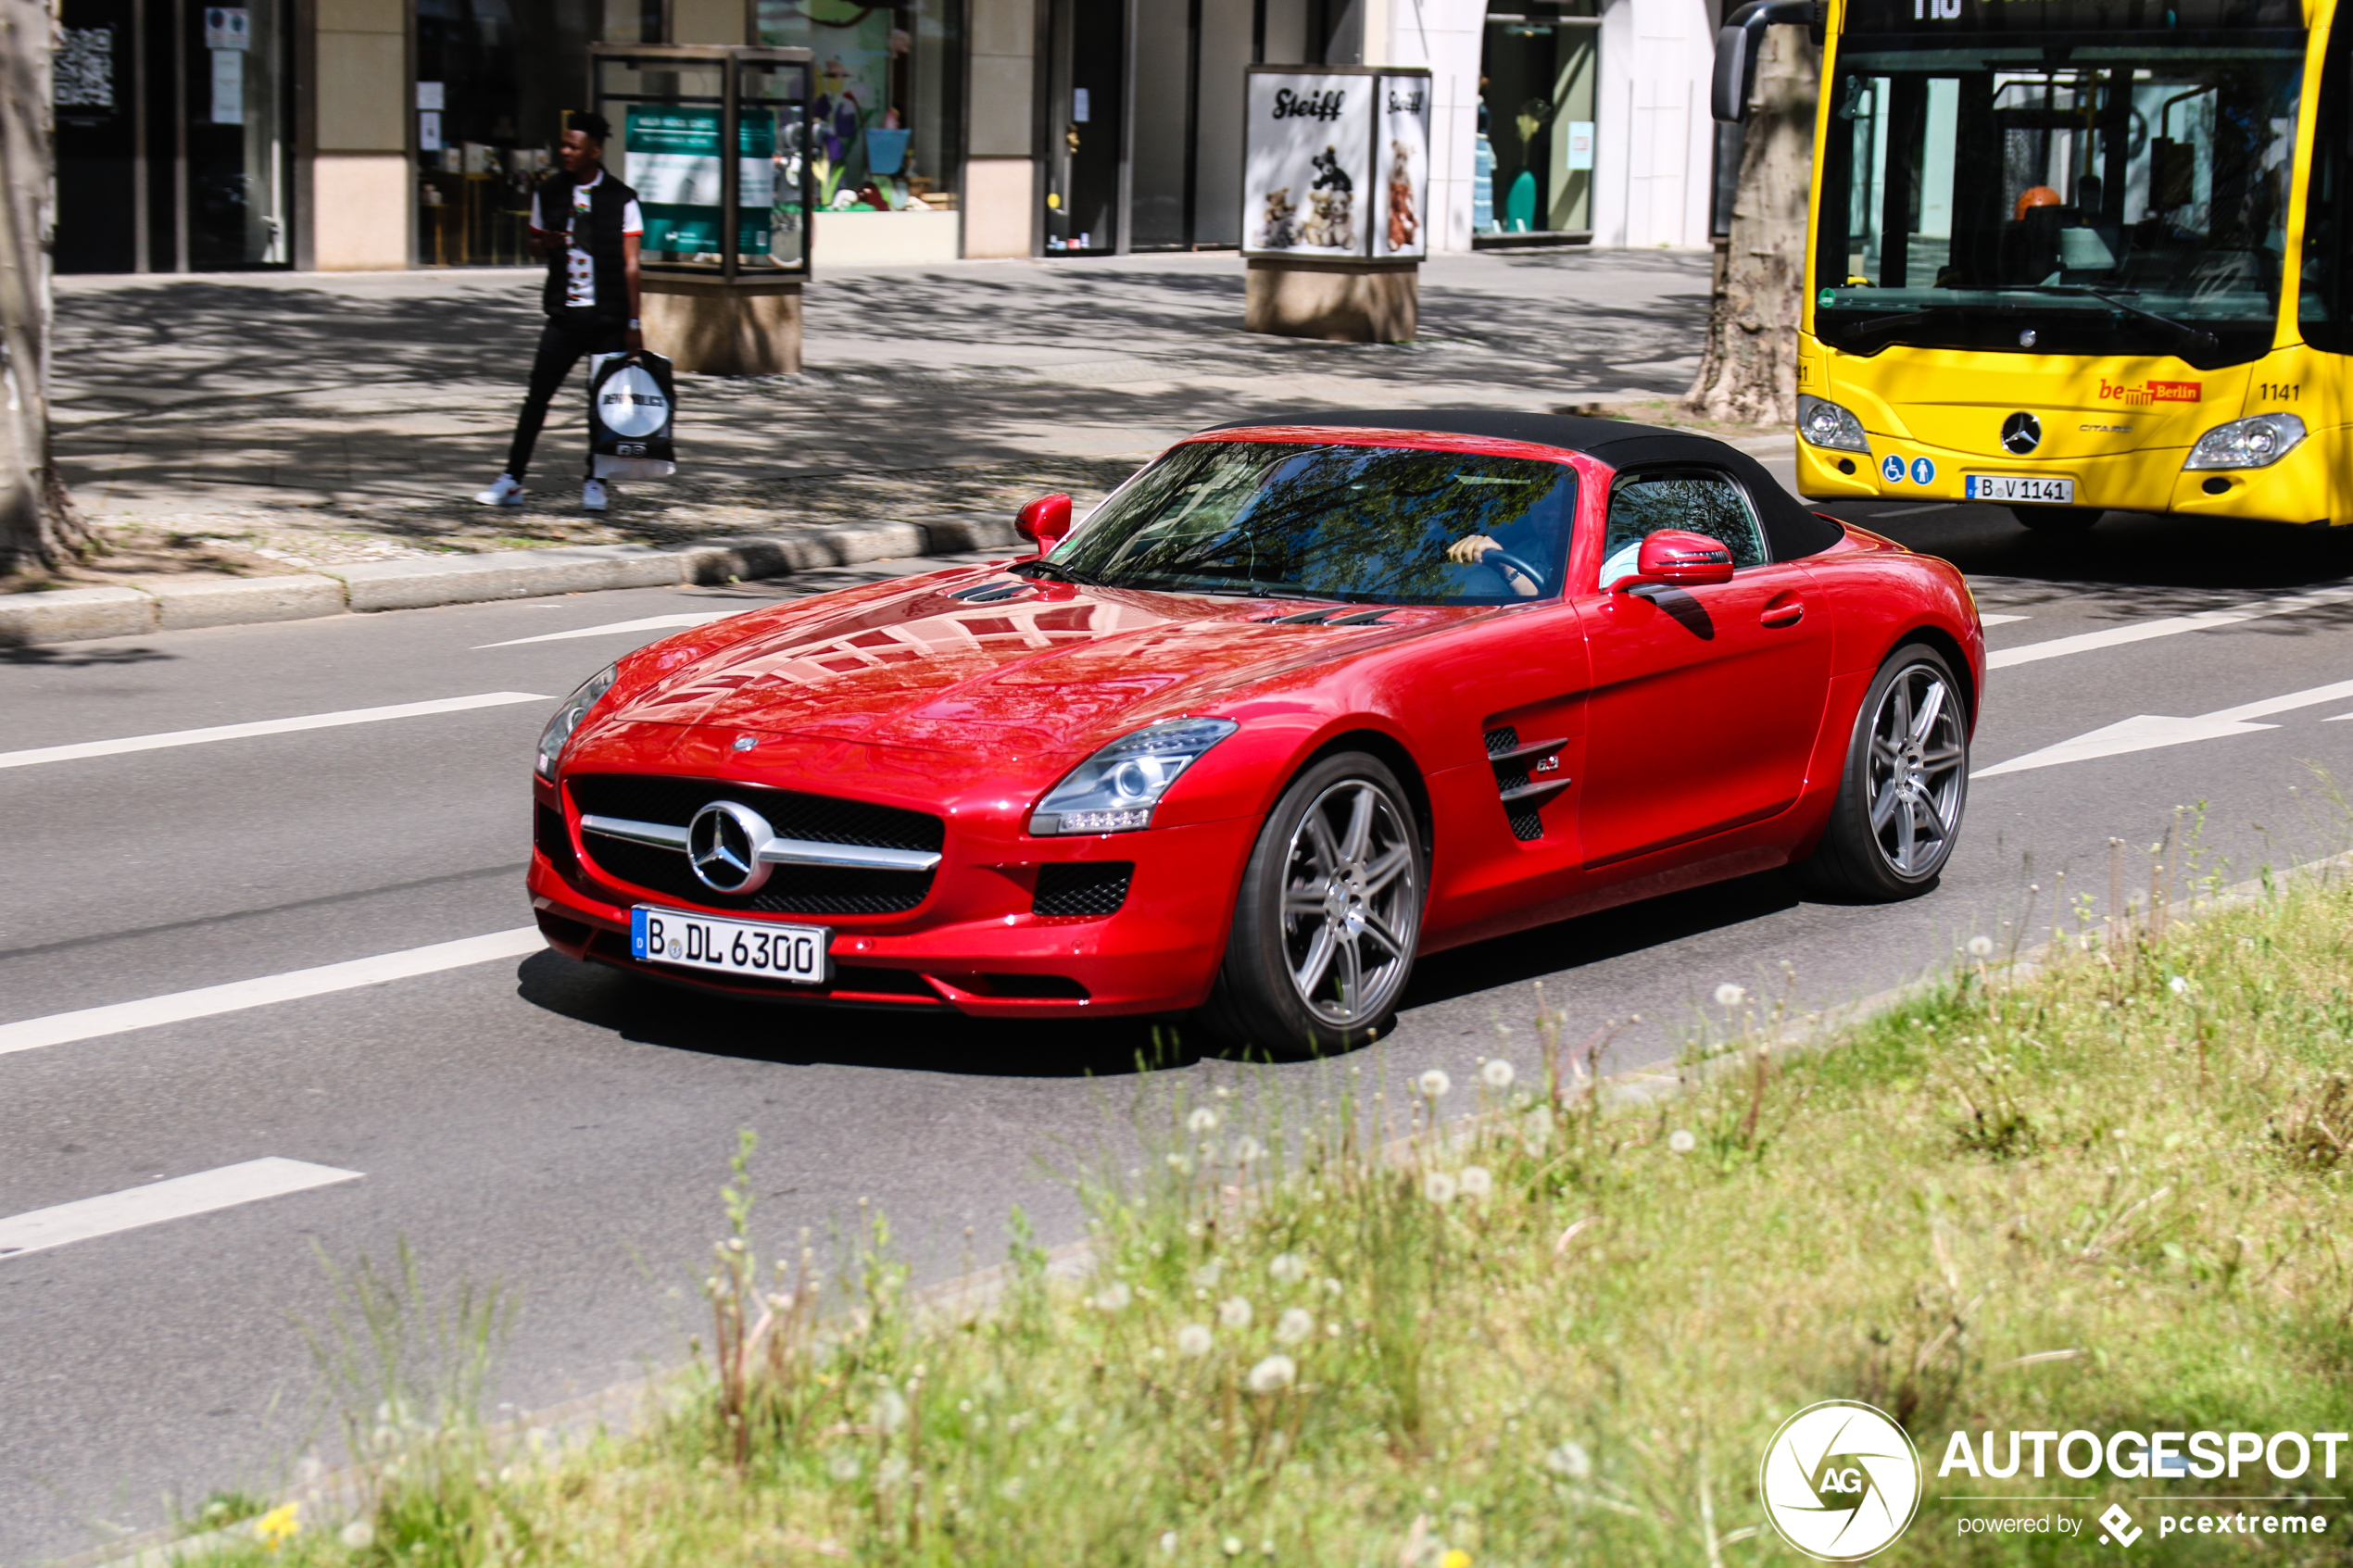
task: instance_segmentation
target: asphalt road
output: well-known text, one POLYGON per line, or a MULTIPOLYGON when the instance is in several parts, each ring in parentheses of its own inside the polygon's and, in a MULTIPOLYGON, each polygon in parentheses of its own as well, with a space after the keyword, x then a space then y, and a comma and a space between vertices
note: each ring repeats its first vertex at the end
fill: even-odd
MULTIPOLYGON (((306 1336, 335 1306, 326 1269, 412 1248, 432 1292, 460 1279, 507 1286, 521 1302, 497 1397, 530 1410, 673 1361, 701 1319, 693 1286, 722 1219, 716 1195, 737 1127, 759 1131, 760 1230, 767 1245, 855 1220, 860 1198, 879 1206, 927 1275, 1000 1257, 1009 1209, 1023 1205, 1050 1242, 1076 1234, 1077 1206, 1045 1167, 1124 1124, 1141 1033, 1112 1022, 1058 1028, 758 1009, 698 999, 537 953, 37 1046, 9 1025, 512 930, 527 923, 528 749, 552 701, 623 648, 662 633, 645 618, 711 614, 811 588, 807 581, 719 590, 654 590, 220 630, 0 653, 0 1249, 14 1218, 128 1190, 135 1208, 187 1190, 147 1185, 267 1160, 318 1185, 0 1258, 0 1562, 42 1562, 192 1511, 211 1488, 270 1491, 325 1425, 306 1336), (27 750, 503 692, 530 699, 193 744, 27 760, 27 750)), ((2202 801, 2208 868, 2237 875, 2343 847, 2344 823, 2312 771, 2352 764, 2353 684, 2353 537, 2119 518, 2079 541, 2032 536, 1990 508, 1898 506, 1848 511, 1971 572, 1998 658, 1975 748, 1982 771, 2145 714, 2207 723, 2138 726, 2145 748, 1994 773, 1974 784, 1963 844, 1936 893, 1894 908, 1806 904, 1778 872, 1441 956, 1423 964, 1398 1034, 1365 1060, 1390 1073, 1467 1070, 1514 1023, 1523 1056, 1538 979, 1576 1035, 1636 1012, 1608 1060, 1626 1067, 1668 1055, 1721 981, 1776 989, 1786 964, 1806 1006, 1865 997, 1945 960, 1961 941, 2051 910, 2057 876, 2105 901, 2112 835, 2127 842, 2126 885, 2146 889, 2146 847, 2202 801)), ((1182 1060, 1172 1070, 1196 1092, 1240 1073, 1232 1062, 1182 1060)), ((1328 1067, 1277 1070, 1300 1086, 1328 1067)))

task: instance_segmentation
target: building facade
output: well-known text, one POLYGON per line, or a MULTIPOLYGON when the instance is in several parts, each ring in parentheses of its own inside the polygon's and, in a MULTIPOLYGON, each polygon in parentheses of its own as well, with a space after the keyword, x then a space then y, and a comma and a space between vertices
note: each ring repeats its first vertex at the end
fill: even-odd
POLYGON ((1724 215, 1725 148, 1705 107, 1718 0, 64 0, 56 79, 59 181, 57 264, 61 271, 396 269, 522 263, 530 185, 547 169, 567 112, 585 107, 591 43, 776 44, 812 49, 820 203, 812 240, 815 265, 1232 248, 1240 243, 1243 72, 1252 63, 1421 66, 1433 71, 1431 236, 1437 247, 1705 245, 1724 215))

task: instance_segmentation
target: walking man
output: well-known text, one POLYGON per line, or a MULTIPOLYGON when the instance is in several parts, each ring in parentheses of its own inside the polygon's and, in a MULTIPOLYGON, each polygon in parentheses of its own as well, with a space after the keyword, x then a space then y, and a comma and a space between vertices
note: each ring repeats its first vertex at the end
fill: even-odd
MULTIPOLYGON (((637 194, 602 169, 602 152, 611 128, 605 118, 593 112, 572 114, 558 154, 562 172, 542 183, 534 195, 529 237, 534 249, 550 259, 542 302, 547 315, 504 473, 474 498, 484 505, 521 506, 525 492, 522 483, 551 399, 584 356, 641 350, 639 260, 643 223, 637 194)), ((607 486, 596 474, 592 452, 582 494, 583 509, 596 513, 608 508, 607 486)))

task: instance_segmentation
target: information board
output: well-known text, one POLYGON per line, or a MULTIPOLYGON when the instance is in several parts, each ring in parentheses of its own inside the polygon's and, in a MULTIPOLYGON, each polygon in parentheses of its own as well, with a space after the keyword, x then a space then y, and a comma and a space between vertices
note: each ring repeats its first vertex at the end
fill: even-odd
POLYGON ((1425 217, 1429 141, 1429 75, 1426 72, 1250 68, 1245 100, 1242 248, 1244 255, 1342 258, 1412 258, 1428 254, 1425 217))

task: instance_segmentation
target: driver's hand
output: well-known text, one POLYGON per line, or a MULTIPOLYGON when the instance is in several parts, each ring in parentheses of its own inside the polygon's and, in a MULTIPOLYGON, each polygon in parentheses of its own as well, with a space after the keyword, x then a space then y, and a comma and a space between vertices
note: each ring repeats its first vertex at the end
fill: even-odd
POLYGON ((1502 548, 1497 541, 1482 534, 1472 534, 1456 541, 1448 546, 1446 556, 1449 561, 1461 565, 1476 565, 1486 553, 1502 548))

